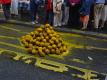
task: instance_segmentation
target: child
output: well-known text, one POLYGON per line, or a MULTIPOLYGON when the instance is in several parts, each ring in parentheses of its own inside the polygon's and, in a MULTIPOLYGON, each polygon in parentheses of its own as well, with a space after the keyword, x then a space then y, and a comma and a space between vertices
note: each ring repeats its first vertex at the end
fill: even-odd
POLYGON ((0 0, 0 2, 2 5, 5 17, 5 18, 7 21, 10 17, 10 12, 11 0, 0 0))
POLYGON ((82 0, 82 6, 80 10, 80 20, 82 24, 83 28, 82 26, 82 30, 86 29, 88 24, 90 11, 91 5, 92 7, 93 0, 82 0))
POLYGON ((54 18, 54 22, 53 23, 54 27, 61 26, 62 18, 62 5, 63 1, 61 0, 53 0, 53 8, 54 18))

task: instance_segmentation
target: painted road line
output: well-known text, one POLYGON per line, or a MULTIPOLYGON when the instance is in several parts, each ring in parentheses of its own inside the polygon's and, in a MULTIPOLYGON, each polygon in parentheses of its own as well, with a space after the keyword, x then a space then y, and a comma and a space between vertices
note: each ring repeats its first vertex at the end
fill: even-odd
POLYGON ((97 41, 102 41, 107 42, 107 39, 103 39, 92 37, 87 36, 87 38, 97 41))
MULTIPOLYGON (((5 51, 17 53, 20 55, 20 54, 24 54, 26 56, 33 56, 34 57, 33 55, 27 54, 20 52, 18 52, 6 49, 2 48, 0 48, 0 53, 4 52, 5 51)), ((83 64, 86 64, 86 62, 79 59, 73 58, 74 59, 70 59, 70 61, 83 64)), ((60 56, 59 55, 55 55, 58 56, 59 56, 59 59, 61 59, 60 56)), ((24 59, 28 58, 26 57, 22 58, 24 59)), ((49 57, 53 57, 52 56, 49 55, 49 57)), ((55 58, 57 57, 54 57, 54 59, 55 58)), ((34 56, 36 57, 38 56, 34 56)), ((62 60, 64 60, 63 58, 62 60)), ((17 58, 18 58, 18 57, 17 56, 17 58)), ((15 57, 15 59, 16 59, 16 58, 15 57)))
POLYGON ((0 28, 7 29, 8 30, 15 31, 21 33, 25 33, 26 34, 28 32, 24 32, 22 31, 17 29, 11 28, 4 26, 0 26, 0 28))
POLYGON ((7 36, 0 35, 0 38, 4 38, 7 39, 5 38, 11 39, 15 39, 15 40, 19 39, 19 38, 7 36))
POLYGON ((15 45, 13 44, 2 42, 0 42, 0 44, 5 45, 12 47, 18 48, 19 49, 26 50, 24 47, 15 45))
MULTIPOLYGON (((70 43, 70 45, 69 45, 71 49, 75 48, 79 49, 83 49, 86 48, 88 50, 95 50, 93 49, 100 50, 106 50, 107 52, 107 48, 103 48, 91 46, 79 45, 70 43)), ((24 50, 26 49, 22 46, 23 45, 19 46, 13 44, 2 42, 0 42, 0 44, 1 44, 13 47, 21 49, 25 49, 24 50)), ((69 44, 68 42, 67 44, 69 44)))
MULTIPOLYGON (((96 41, 100 40, 107 41, 106 39, 100 39, 92 37, 85 36, 77 34, 64 33, 61 33, 59 34, 63 36, 64 35, 75 37, 79 37, 79 38, 84 37, 91 38, 89 39, 98 40, 96 41)), ((10 28, 5 26, 0 26, 2 28, 8 29, 11 30, 18 32, 25 33, 27 34, 28 33, 14 28, 10 28)))
MULTIPOLYGON (((16 55, 11 58, 16 61, 21 60, 25 63, 27 64, 31 64, 33 62, 32 59, 32 58, 35 59, 35 63, 33 65, 44 69, 49 70, 56 72, 59 72, 63 74, 68 73, 66 75, 77 77, 78 79, 81 78, 85 80, 99 80, 98 76, 99 74, 104 76, 105 78, 106 74, 97 72, 97 71, 90 70, 77 67, 65 64, 50 60, 44 59, 40 59, 42 58, 27 55, 20 53, 15 53, 17 52, 13 53, 11 50, 11 53, 7 53, 5 53, 10 55, 10 56, 14 54, 16 55), (84 74, 76 73, 75 71, 83 73, 84 74), (73 68, 74 72, 72 71, 71 73, 70 69, 71 71, 73 68), (95 78, 92 78, 93 77, 95 78)), ((9 52, 8 50, 4 50, 4 52, 1 53, 1 55, 4 54, 6 54, 4 53, 6 51, 9 52)))
POLYGON ((107 48, 96 47, 92 46, 87 46, 86 49, 89 50, 98 50, 107 51, 107 48))
POLYGON ((68 36, 70 38, 74 38, 75 40, 75 37, 79 39, 80 38, 86 39, 84 38, 89 39, 96 41, 100 41, 104 42, 102 41, 107 42, 107 39, 102 39, 94 37, 91 37, 87 35, 88 36, 76 34, 68 33, 58 33, 63 37, 64 36, 68 36))

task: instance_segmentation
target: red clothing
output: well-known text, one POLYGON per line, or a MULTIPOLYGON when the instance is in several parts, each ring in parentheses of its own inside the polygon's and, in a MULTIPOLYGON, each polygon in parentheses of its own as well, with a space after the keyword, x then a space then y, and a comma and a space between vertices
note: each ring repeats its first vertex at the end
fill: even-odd
POLYGON ((80 4, 81 0, 69 0, 70 3, 80 4))
POLYGON ((47 10, 52 10, 52 0, 46 0, 48 1, 47 4, 47 10))
POLYGON ((11 3, 11 0, 0 0, 0 4, 7 4, 11 3))

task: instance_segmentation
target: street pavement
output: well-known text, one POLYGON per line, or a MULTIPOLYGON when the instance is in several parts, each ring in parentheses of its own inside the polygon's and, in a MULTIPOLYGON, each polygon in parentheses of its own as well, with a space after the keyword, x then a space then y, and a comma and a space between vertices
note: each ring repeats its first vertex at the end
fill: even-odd
POLYGON ((73 32, 68 29, 66 30, 61 28, 57 28, 54 30, 58 31, 64 40, 65 41, 69 44, 70 44, 71 48, 67 56, 61 57, 62 56, 53 55, 55 56, 38 57, 31 59, 31 55, 28 54, 23 47, 20 42, 20 37, 27 34, 28 33, 35 30, 38 27, 29 25, 27 26, 20 24, 19 26, 18 21, 16 25, 15 23, 17 22, 11 23, 2 23, 4 22, 0 23, 0 66, 0 80, 96 80, 105 80, 106 75, 107 71, 107 53, 107 35, 105 34, 98 36, 97 37, 98 33, 90 33, 92 34, 85 35, 84 31, 81 32, 77 31, 73 32), (27 61, 29 58, 32 63, 31 65, 29 61, 27 61), (97 34, 95 36, 91 35, 93 34, 97 34), (100 36, 104 36, 103 38, 100 36))

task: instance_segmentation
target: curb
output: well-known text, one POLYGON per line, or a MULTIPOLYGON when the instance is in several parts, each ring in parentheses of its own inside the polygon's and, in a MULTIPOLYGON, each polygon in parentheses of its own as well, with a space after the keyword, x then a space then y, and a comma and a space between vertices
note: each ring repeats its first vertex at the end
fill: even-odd
MULTIPOLYGON (((102 33, 98 32, 84 31, 74 29, 64 28, 65 27, 61 28, 58 27, 54 28, 56 31, 64 32, 68 33, 81 34, 81 35, 94 37, 102 39, 107 39, 107 34, 102 33)), ((33 27, 33 29, 35 25, 33 25, 29 22, 25 22, 14 20, 5 21, 4 19, 0 19, 0 24, 3 23, 13 24, 26 26, 27 27, 33 27)), ((36 26, 38 27, 42 24, 38 24, 36 26)))
POLYGON ((86 36, 94 37, 102 39, 107 39, 107 34, 102 33, 98 32, 85 31, 78 30, 74 29, 69 29, 65 28, 61 29, 62 28, 56 28, 55 30, 62 32, 72 33, 76 34, 80 34, 86 36))

